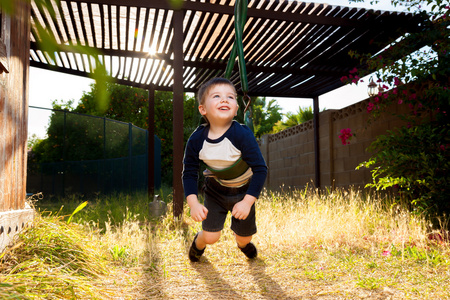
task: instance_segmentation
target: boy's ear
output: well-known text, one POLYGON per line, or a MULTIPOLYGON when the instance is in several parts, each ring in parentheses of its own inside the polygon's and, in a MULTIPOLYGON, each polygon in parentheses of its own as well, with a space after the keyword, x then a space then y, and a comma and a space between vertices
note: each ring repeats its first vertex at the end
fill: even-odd
POLYGON ((206 115, 206 111, 203 105, 199 105, 198 108, 199 111, 201 115, 206 115))

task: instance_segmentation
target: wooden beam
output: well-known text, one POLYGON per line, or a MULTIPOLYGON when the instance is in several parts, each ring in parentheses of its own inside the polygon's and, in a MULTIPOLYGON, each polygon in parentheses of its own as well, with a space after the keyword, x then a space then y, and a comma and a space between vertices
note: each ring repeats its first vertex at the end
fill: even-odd
MULTIPOLYGON (((250 17, 274 20, 289 21, 323 25, 344 26, 349 26, 354 27, 364 24, 360 21, 330 16, 309 14, 294 13, 281 11, 276 11, 276 13, 272 10, 259 9, 254 6, 248 8, 247 16, 250 17)), ((134 7, 140 7, 169 10, 174 9, 168 0, 154 0, 150 1, 146 0, 129 0, 125 2, 122 0, 73 0, 69 2, 78 2, 119 6, 134 7)), ((194 11, 234 15, 234 6, 224 5, 219 4, 219 2, 213 3, 183 1, 181 9, 185 11, 190 10, 194 11)))
MULTIPOLYGON (((322 70, 317 70, 317 66, 313 69, 308 67, 300 68, 268 66, 258 66, 249 64, 247 66, 247 72, 258 72, 271 74, 272 73, 281 74, 304 75, 331 76, 340 77, 348 73, 349 67, 339 70, 332 70, 323 66, 322 70)), ((174 59, 170 58, 172 54, 160 54, 150 55, 146 52, 137 52, 125 50, 107 49, 97 49, 101 55, 105 55, 119 57, 127 57, 149 59, 155 59, 164 61, 166 65, 174 65, 174 59)), ((194 61, 188 60, 183 62, 183 67, 191 67, 207 69, 225 70, 227 63, 226 61, 194 61)), ((39 50, 37 43, 31 41, 30 45, 32 50, 39 50)), ((76 53, 74 52, 64 52, 67 53, 76 53)), ((32 64, 35 61, 31 60, 32 64)), ((237 64, 235 68, 237 71, 237 64)), ((37 65, 36 65, 38 67, 42 67, 37 65)))

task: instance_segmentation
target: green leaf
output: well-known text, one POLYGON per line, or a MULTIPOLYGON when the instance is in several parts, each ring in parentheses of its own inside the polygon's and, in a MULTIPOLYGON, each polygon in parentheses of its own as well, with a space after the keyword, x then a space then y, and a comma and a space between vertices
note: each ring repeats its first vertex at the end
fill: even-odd
POLYGON ((74 211, 69 218, 67 222, 68 225, 71 221, 73 216, 80 211, 87 205, 88 201, 84 201, 86 202, 81 203, 74 211))

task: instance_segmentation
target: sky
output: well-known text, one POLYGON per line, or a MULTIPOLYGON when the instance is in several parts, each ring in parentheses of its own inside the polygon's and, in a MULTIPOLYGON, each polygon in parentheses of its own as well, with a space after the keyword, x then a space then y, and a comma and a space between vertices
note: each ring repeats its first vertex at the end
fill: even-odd
MULTIPOLYGON (((94 83, 93 79, 30 67, 29 92, 29 106, 48 108, 52 109, 52 102, 55 100, 67 102, 74 99, 75 107, 83 93, 90 91, 90 84, 94 83)), ((367 92, 368 77, 364 77, 359 85, 347 85, 325 94, 319 97, 319 106, 320 110, 327 109, 340 109, 365 99, 368 97, 367 92)), ((50 111, 41 109, 29 108, 28 137, 35 135, 39 138, 45 138, 49 121, 50 111)), ((296 98, 278 98, 272 97, 267 100, 275 99, 277 103, 282 109, 282 113, 292 112, 296 113, 300 107, 307 107, 312 106, 312 99, 296 98)), ((308 1, 313 2, 327 3, 333 5, 368 8, 393 11, 402 9, 394 7, 390 4, 390 0, 382 0, 376 5, 371 5, 367 3, 353 3, 349 4, 346 0, 326 0, 322 1, 308 1)))

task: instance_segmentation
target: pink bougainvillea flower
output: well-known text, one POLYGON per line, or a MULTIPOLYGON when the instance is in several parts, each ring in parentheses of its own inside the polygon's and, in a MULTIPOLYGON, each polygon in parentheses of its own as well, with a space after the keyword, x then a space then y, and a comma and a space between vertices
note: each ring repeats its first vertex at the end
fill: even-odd
POLYGON ((391 252, 388 250, 384 250, 386 251, 383 251, 382 255, 385 256, 391 256, 391 252))
POLYGON ((357 83, 360 78, 360 77, 356 75, 352 80, 352 83, 357 83))
POLYGON ((374 104, 371 102, 369 102, 367 108, 367 112, 370 113, 374 108, 374 104))
POLYGON ((340 80, 342 81, 340 82, 345 82, 349 79, 348 78, 347 76, 342 76, 340 80))
POLYGON ((399 86, 401 83, 400 79, 397 77, 395 77, 394 80, 394 85, 399 86))
POLYGON ((358 71, 356 67, 352 69, 348 72, 351 74, 356 73, 358 71))
POLYGON ((350 140, 353 135, 352 133, 351 135, 351 129, 349 128, 345 129, 341 129, 339 137, 340 138, 343 145, 350 144, 349 140, 350 140))
POLYGON ((402 104, 403 102, 404 101, 400 98, 398 101, 398 104, 402 104))

